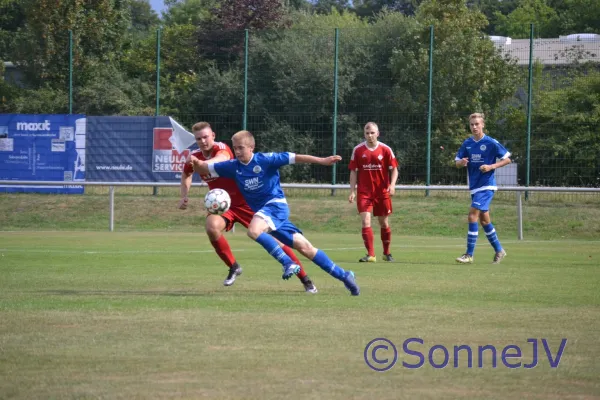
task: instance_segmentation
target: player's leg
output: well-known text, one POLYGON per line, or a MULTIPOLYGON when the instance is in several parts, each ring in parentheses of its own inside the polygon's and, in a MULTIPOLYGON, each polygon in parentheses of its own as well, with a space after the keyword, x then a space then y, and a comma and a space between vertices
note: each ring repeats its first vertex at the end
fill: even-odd
POLYGON ((267 233, 275 228, 273 221, 268 214, 268 212, 263 209, 254 215, 248 228, 247 233, 249 237, 257 242, 274 258, 279 262, 280 262, 283 268, 283 279, 288 279, 293 275, 297 274, 300 270, 300 266, 294 263, 291 259, 283 250, 276 239, 267 233))
MULTIPOLYGON (((292 260, 292 261, 300 266, 300 270, 296 276, 298 277, 303 285, 306 292, 313 293, 317 293, 317 289, 305 271, 302 265, 295 254, 292 249, 278 242, 282 249, 292 260)), ((252 220, 254 213, 246 203, 230 209, 235 215, 235 222, 239 223, 246 228, 248 228, 252 220)))
POLYGON ((389 216, 392 212, 392 203, 390 197, 384 197, 377 200, 374 205, 373 214, 377 216, 380 228, 380 236, 383 247, 383 259, 386 261, 395 261, 390 252, 391 238, 392 234, 389 222, 389 216))
POLYGON ((278 228, 274 233, 283 243, 291 243, 296 250, 319 266, 323 270, 335 278, 343 282, 346 288, 350 291, 352 295, 356 296, 360 294, 360 289, 355 280, 354 271, 346 271, 331 260, 325 252, 314 247, 293 224, 289 222, 278 228))
POLYGON ((374 236, 371 224, 371 214, 373 206, 371 198, 359 195, 357 199, 357 207, 361 220, 361 233, 367 253, 364 257, 360 258, 358 262, 376 262, 376 258, 374 248, 374 236))
POLYGON ((480 210, 475 207, 477 202, 474 195, 472 197, 472 202, 471 206, 469 210, 468 218, 468 222, 467 245, 466 252, 461 256, 456 259, 457 262, 465 264, 473 262, 473 256, 478 236, 478 222, 480 210))
POLYGON ((380 237, 382 242, 383 250, 383 257, 384 261, 395 261, 390 251, 392 233, 391 232, 391 228, 389 224, 389 218, 386 214, 386 216, 377 216, 380 227, 380 237))
POLYGON ((479 220, 490 243, 494 249, 495 253, 493 261, 493 264, 499 264, 506 255, 506 252, 503 248, 499 240, 494 226, 491 221, 489 210, 489 206, 493 197, 494 191, 488 191, 485 203, 485 210, 480 211, 479 220))
POLYGON ((223 234, 223 231, 231 229, 230 226, 233 226, 233 220, 227 218, 226 213, 222 216, 212 214, 207 216, 205 225, 205 229, 211 243, 217 254, 229 268, 229 272, 227 277, 223 283, 226 286, 231 286, 242 272, 242 268, 240 267, 232 253, 228 242, 223 234))
POLYGON ((305 271, 303 266, 298 258, 294 252, 292 248, 281 243, 279 243, 283 251, 289 256, 293 263, 297 264, 300 268, 299 272, 296 275, 300 280, 304 287, 306 292, 311 293, 317 293, 318 291, 316 287, 310 278, 305 271))

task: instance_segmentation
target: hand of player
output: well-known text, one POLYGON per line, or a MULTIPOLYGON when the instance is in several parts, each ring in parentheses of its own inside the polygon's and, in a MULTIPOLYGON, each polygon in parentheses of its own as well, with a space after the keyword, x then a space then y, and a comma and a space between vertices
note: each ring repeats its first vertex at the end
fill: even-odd
POLYGON ((356 197, 356 194, 353 192, 351 192, 348 199, 349 201, 349 203, 353 203, 356 197))
POLYGON ((187 209, 188 201, 188 197, 185 197, 180 200, 178 208, 183 210, 187 209))
POLYGON ((493 168, 491 165, 483 165, 479 167, 480 171, 486 173, 494 169, 493 168))
POLYGON ((469 161, 470 160, 466 157, 460 160, 460 164, 464 167, 466 167, 469 161))
POLYGON ((335 155, 331 156, 323 158, 324 161, 323 161, 322 165, 330 166, 342 160, 342 157, 338 155, 335 155))
POLYGON ((186 159, 185 163, 191 166, 193 166, 193 164, 194 160, 198 160, 196 159, 198 158, 191 154, 189 154, 186 159))
POLYGON ((395 186, 393 185, 391 185, 388 187, 388 191, 390 196, 394 196, 395 192, 395 186))

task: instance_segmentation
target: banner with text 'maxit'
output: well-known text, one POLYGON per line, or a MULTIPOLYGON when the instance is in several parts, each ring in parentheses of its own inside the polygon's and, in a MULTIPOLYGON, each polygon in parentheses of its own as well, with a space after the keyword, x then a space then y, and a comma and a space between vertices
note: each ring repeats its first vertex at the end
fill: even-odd
POLYGON ((0 180, 6 180, 15 181, 15 185, 0 185, 0 192, 25 192, 79 194, 83 193, 85 187, 76 183, 85 181, 86 167, 86 115, 44 115, 0 114, 0 180), (18 181, 56 181, 57 185, 53 186, 18 185, 18 181))
POLYGON ((188 148, 195 144, 194 136, 170 117, 88 117, 88 181, 117 182, 152 182, 175 181, 180 180, 184 162, 190 152, 188 148))

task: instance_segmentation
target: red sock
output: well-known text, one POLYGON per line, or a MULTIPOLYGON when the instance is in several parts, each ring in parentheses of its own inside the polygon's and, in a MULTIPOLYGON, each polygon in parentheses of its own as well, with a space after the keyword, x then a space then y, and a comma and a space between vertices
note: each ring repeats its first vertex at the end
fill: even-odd
POLYGON ((216 241, 210 241, 215 250, 217 254, 230 269, 236 261, 232 253, 228 242, 222 234, 216 241))
POLYGON ((296 276, 300 279, 301 279, 307 276, 307 275, 302 265, 293 250, 289 247, 285 245, 282 245, 282 250, 291 258, 294 263, 300 266, 300 271, 296 276))
POLYGON ((374 238, 373 231, 371 227, 366 227, 368 228, 362 228, 362 235, 365 247, 369 256, 375 256, 374 247, 374 238))
POLYGON ((392 228, 389 227, 385 228, 381 228, 381 238, 383 246, 383 250, 385 256, 386 255, 390 254, 391 234, 391 229, 392 228))

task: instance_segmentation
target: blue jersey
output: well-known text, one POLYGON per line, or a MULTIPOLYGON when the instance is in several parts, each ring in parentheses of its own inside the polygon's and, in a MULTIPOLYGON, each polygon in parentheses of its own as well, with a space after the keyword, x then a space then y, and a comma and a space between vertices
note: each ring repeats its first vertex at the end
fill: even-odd
POLYGON ((209 169, 211 176, 217 177, 218 176, 234 179, 244 198, 252 210, 256 212, 262 208, 266 203, 279 202, 286 203, 285 195, 281 187, 280 182, 279 168, 283 166, 295 163, 295 153, 289 153, 255 153, 249 163, 245 164, 236 159, 217 163, 209 164, 209 169))
POLYGON ((485 135, 477 142, 472 136, 464 141, 457 153, 455 160, 458 161, 464 158, 468 158, 468 162, 467 166, 469 182, 469 188, 471 194, 486 190, 497 190, 495 175, 495 170, 484 173, 478 169, 483 165, 490 165, 495 163, 497 158, 504 159, 510 157, 510 153, 497 140, 485 135))

